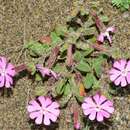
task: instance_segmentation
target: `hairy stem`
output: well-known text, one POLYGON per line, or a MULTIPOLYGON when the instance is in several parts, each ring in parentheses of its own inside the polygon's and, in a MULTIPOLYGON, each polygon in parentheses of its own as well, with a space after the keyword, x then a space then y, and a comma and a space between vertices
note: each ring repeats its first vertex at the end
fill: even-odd
POLYGON ((70 44, 68 49, 67 52, 67 58, 66 63, 68 67, 71 67, 73 64, 73 51, 72 53, 73 49, 73 45, 71 44, 70 44))

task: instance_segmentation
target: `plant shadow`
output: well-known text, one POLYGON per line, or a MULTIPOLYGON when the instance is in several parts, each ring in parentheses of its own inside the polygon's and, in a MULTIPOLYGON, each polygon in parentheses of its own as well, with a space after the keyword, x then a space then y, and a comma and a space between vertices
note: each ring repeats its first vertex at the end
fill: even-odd
POLYGON ((85 129, 90 130, 109 130, 109 129, 112 125, 113 122, 109 120, 105 120, 102 122, 101 123, 96 121, 90 121, 88 118, 87 120, 85 116, 83 119, 83 120, 85 127, 85 129))
POLYGON ((30 124, 31 128, 31 130, 56 130, 59 126, 59 124, 57 123, 53 123, 49 126, 41 125, 36 125, 34 121, 30 119, 28 122, 30 124))
POLYGON ((125 97, 129 95, 130 93, 130 85, 128 85, 124 87, 119 86, 115 86, 114 83, 110 83, 110 93, 115 96, 119 96, 120 97, 125 96, 125 97))
POLYGON ((0 88, 0 95, 4 97, 5 95, 7 98, 11 97, 12 94, 13 96, 13 89, 11 88, 15 88, 16 84, 18 80, 23 78, 28 75, 27 71, 26 70, 21 72, 16 76, 14 78, 14 82, 12 86, 13 87, 7 88, 6 87, 0 88))

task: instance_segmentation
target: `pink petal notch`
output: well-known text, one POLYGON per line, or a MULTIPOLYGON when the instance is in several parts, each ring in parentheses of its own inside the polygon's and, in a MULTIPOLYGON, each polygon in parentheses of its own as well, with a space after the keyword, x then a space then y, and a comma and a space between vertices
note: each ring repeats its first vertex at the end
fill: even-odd
POLYGON ((14 65, 9 62, 8 61, 5 57, 0 57, 0 88, 4 87, 9 88, 11 88, 13 84, 13 78, 16 74, 15 68, 14 65))
POLYGON ((51 122, 56 122, 58 117, 59 117, 60 114, 59 105, 57 102, 53 102, 49 97, 39 96, 37 99, 33 100, 32 100, 28 103, 27 110, 29 114, 29 117, 34 120, 35 120, 35 124, 39 125, 40 124, 47 125, 47 126, 51 124, 51 122))
POLYGON ((118 61, 115 61, 110 71, 109 72, 110 80, 117 86, 125 87, 130 84, 130 61, 124 60, 126 59, 122 59, 118 61))
POLYGON ((109 118, 113 113, 114 111, 113 102, 109 100, 103 95, 102 95, 99 93, 96 94, 96 95, 86 98, 90 100, 86 102, 85 99, 82 105, 82 107, 84 115, 88 116, 89 119, 93 121, 94 120, 98 121, 99 122, 103 122, 105 118, 109 118), (92 106, 91 104, 96 104, 92 106), (91 97, 91 101, 90 99, 91 97))

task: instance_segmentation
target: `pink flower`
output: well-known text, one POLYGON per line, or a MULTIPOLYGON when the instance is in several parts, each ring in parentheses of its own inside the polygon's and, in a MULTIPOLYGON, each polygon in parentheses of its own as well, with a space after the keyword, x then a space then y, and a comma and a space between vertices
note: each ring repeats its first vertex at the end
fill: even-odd
POLYGON ((97 93, 95 96, 85 98, 83 105, 82 103, 82 108, 85 115, 88 116, 89 116, 90 121, 91 120, 95 120, 95 119, 100 122, 102 122, 104 120, 104 116, 105 118, 109 118, 112 113, 114 112, 113 103, 113 102, 107 99, 106 98, 106 97, 97 93))
POLYGON ((37 64, 36 67, 37 69, 42 75, 44 78, 47 74, 47 76, 53 76, 56 80, 58 77, 58 76, 55 72, 50 69, 44 67, 40 64, 37 64))
POLYGON ((107 39, 110 43, 111 44, 112 43, 112 39, 111 38, 110 33, 114 33, 115 31, 115 27, 111 26, 113 27, 109 27, 104 31, 106 32, 101 32, 100 35, 99 35, 97 40, 103 43, 105 39, 106 37, 107 39))
POLYGON ((5 85, 6 88, 10 88, 13 83, 13 77, 14 77, 16 73, 14 67, 11 63, 9 63, 5 57, 0 57, 0 87, 4 87, 5 85))
POLYGON ((125 87, 126 85, 130 84, 130 61, 127 62, 126 60, 122 59, 123 60, 115 61, 112 68, 109 73, 110 75, 110 80, 116 84, 114 85, 120 85, 121 83, 121 87, 125 87))
POLYGON ((76 130, 80 130, 80 124, 81 123, 77 122, 74 124, 74 127, 76 130))
POLYGON ((29 115, 31 119, 35 119, 35 123, 38 124, 50 125, 51 123, 51 121, 56 122, 57 118, 59 115, 60 114, 59 105, 57 102, 53 102, 50 98, 42 96, 38 97, 36 100, 32 100, 30 101, 28 107, 27 105, 27 109, 29 113, 29 115))

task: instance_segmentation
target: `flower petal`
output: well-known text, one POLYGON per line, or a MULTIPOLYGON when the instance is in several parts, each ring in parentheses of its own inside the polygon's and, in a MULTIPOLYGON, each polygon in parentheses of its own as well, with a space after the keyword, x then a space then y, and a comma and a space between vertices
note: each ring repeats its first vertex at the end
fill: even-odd
POLYGON ((35 122, 37 124, 42 124, 43 116, 42 114, 39 114, 36 119, 35 122))
POLYGON ((5 78, 6 78, 5 85, 6 88, 10 88, 13 83, 13 79, 8 75, 6 75, 5 78))
POLYGON ((127 61, 125 59, 121 59, 123 60, 120 60, 120 64, 121 64, 120 68, 121 70, 125 69, 127 61))
POLYGON ((109 27, 108 27, 106 31, 109 32, 115 32, 115 27, 113 26, 109 27))
POLYGON ((126 69, 129 71, 130 71, 130 59, 127 63, 126 69))
POLYGON ((0 88, 5 86, 4 85, 5 80, 4 76, 0 76, 0 88))
POLYGON ((130 73, 129 71, 126 77, 128 83, 130 84, 130 73))
POLYGON ((50 125, 50 123, 51 123, 49 118, 48 115, 44 115, 44 121, 43 121, 45 125, 50 125))
POLYGON ((99 106, 100 97, 99 93, 98 95, 97 93, 94 97, 93 95, 93 98, 97 105, 98 104, 99 106))
POLYGON ((88 109, 84 109, 83 112, 85 116, 86 114, 86 116, 90 114, 90 113, 94 111, 94 109, 92 108, 88 109))
POLYGON ((121 73, 121 71, 114 68, 112 68, 109 72, 109 74, 113 74, 120 75, 121 73))
POLYGON ((52 100, 50 98, 46 97, 45 102, 46 107, 50 105, 52 102, 52 100))
POLYGON ((99 41, 103 43, 104 41, 104 33, 100 33, 100 34, 97 39, 99 41))
POLYGON ((123 70, 124 70, 127 62, 125 61, 127 60, 121 59, 123 60, 116 61, 114 62, 113 67, 114 67, 122 71, 123 70))
POLYGON ((97 112, 97 121, 102 122, 103 121, 103 117, 102 112, 98 111, 100 112, 97 112))
POLYGON ((100 106, 105 100, 107 100, 105 96, 101 95, 100 98, 99 102, 100 106))
POLYGON ((57 102, 53 102, 49 107, 48 105, 48 109, 51 109, 54 108, 52 109, 59 108, 59 104, 57 102))
POLYGON ((0 57, 0 68, 6 69, 7 61, 5 57, 0 57))
POLYGON ((94 120, 96 117, 96 111, 94 110, 90 113, 89 118, 90 120, 94 120))
POLYGON ((114 111, 113 102, 112 102, 108 100, 109 101, 107 101, 103 104, 101 106, 102 109, 110 113, 113 113, 114 111))
POLYGON ((107 35, 107 38, 110 43, 112 43, 112 39, 110 35, 107 35))
POLYGON ((37 112, 33 112, 29 114, 29 116, 31 119, 35 119, 37 117, 41 114, 38 110, 37 112))
POLYGON ((102 115, 106 118, 109 118, 110 116, 110 115, 107 111, 101 110, 102 115))
POLYGON ((122 77, 123 76, 120 76, 114 81, 115 85, 119 86, 118 85, 121 83, 122 77))
POLYGON ((46 116, 50 117, 48 118, 54 122, 56 122, 57 118, 58 117, 53 114, 48 112, 47 111, 46 116))
POLYGON ((51 71, 52 76, 53 76, 56 80, 58 76, 57 75, 54 71, 51 71))
POLYGON ((7 74, 9 74, 11 76, 15 76, 16 72, 13 65, 9 63, 6 70, 7 74))
POLYGON ((82 109, 96 108, 94 107, 96 106, 92 106, 92 105, 87 103, 83 103, 82 105, 82 109))
MULTIPOLYGON (((41 107, 35 100, 31 100, 29 103, 29 105, 30 105, 36 109, 36 110, 40 110, 41 108, 41 107)), ((28 111, 30 112, 29 109, 28 111)))
POLYGON ((96 107, 96 105, 92 99, 91 97, 87 97, 87 99, 86 97, 84 101, 88 104, 90 105, 88 106, 95 107, 96 107))
POLYGON ((46 106, 45 102, 46 104, 45 97, 43 96, 39 96, 38 99, 41 104, 41 105, 44 109, 46 106))
POLYGON ((124 87, 127 85, 126 78, 124 77, 122 77, 121 82, 121 86, 124 87))

